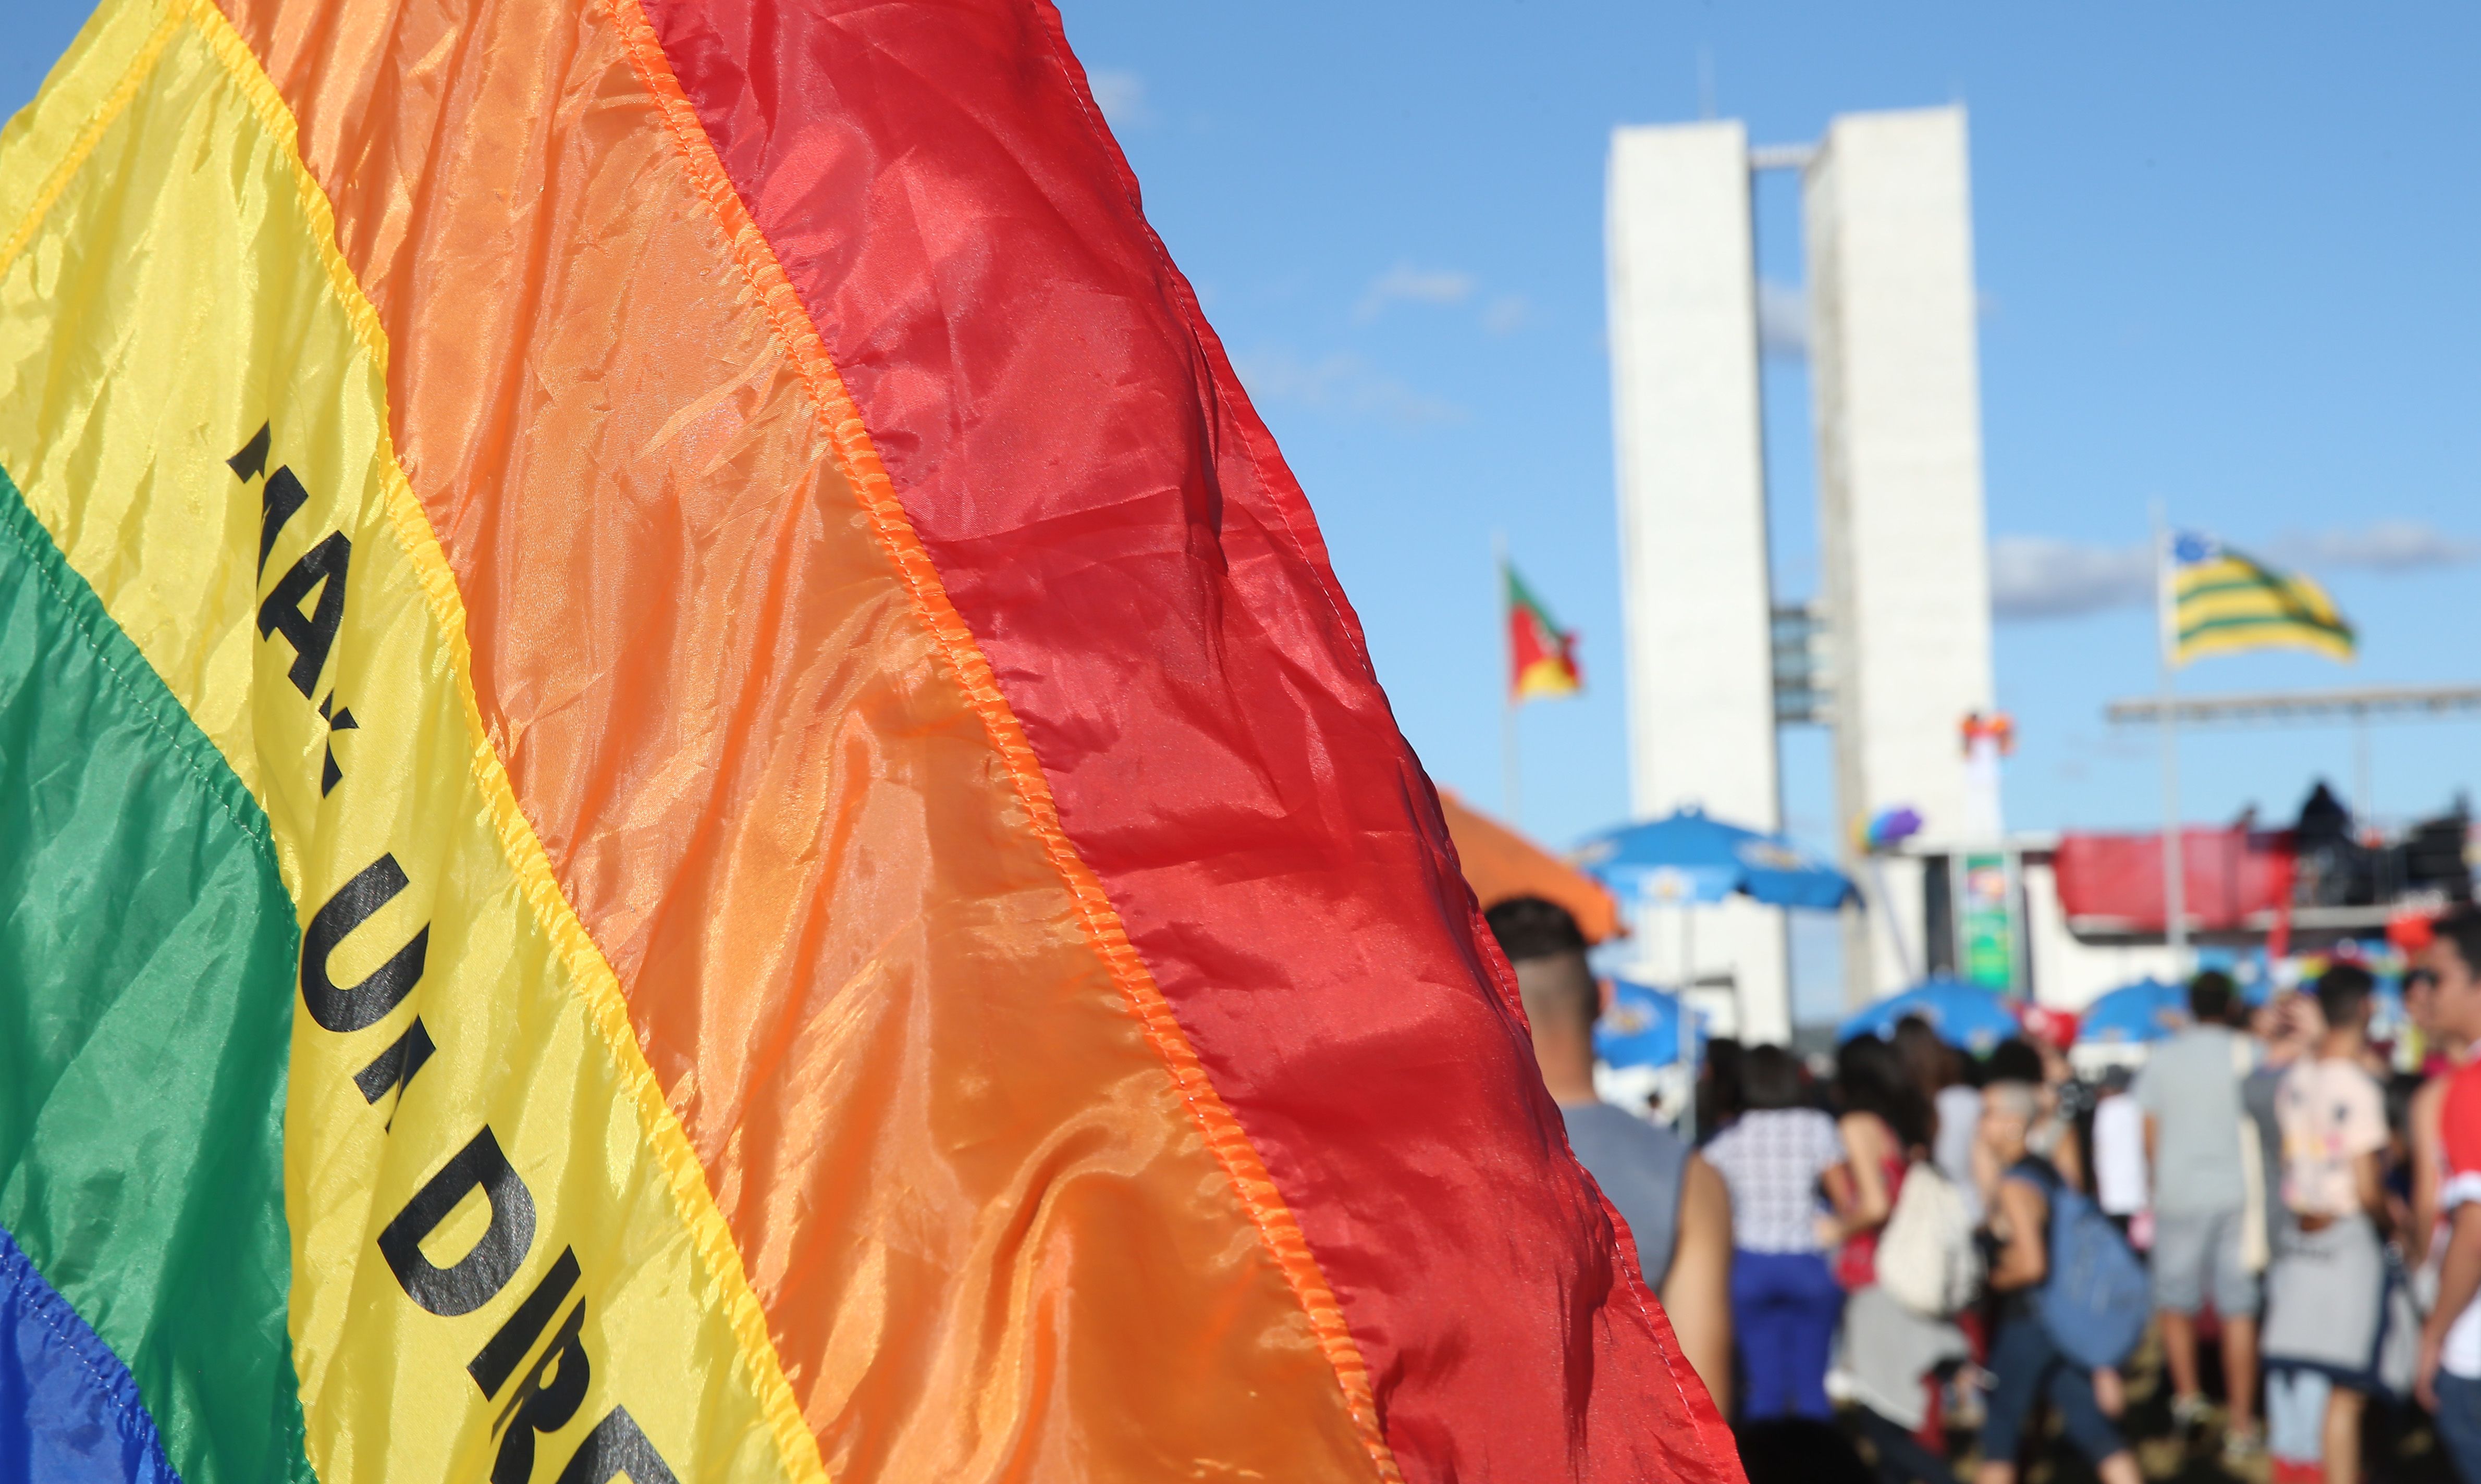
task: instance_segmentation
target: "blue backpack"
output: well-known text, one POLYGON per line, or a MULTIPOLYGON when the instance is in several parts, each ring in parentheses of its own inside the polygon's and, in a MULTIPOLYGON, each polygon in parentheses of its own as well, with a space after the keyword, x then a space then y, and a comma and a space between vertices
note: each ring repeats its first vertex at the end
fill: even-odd
POLYGON ((2089 1199, 2061 1183, 2049 1182, 2049 1273, 2037 1295, 2037 1315, 2055 1343, 2073 1361, 2087 1367, 2119 1366, 2137 1348, 2150 1315, 2150 1288, 2146 1271, 2113 1224, 2089 1199))

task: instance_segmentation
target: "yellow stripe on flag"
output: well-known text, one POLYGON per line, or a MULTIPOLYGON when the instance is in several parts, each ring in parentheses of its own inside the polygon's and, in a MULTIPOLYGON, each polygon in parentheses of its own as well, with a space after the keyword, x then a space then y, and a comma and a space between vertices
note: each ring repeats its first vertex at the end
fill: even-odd
POLYGON ((1524 667, 1518 678, 1516 695, 1520 701, 1576 694, 1580 689, 1571 667, 1557 657, 1537 660, 1524 667))
POLYGON ((2290 624, 2272 629, 2260 626, 2244 629, 2208 629, 2181 639, 2176 657, 2181 664, 2195 659, 2278 647, 2309 649, 2344 662, 2353 659, 2357 650, 2351 638, 2313 626, 2290 624))

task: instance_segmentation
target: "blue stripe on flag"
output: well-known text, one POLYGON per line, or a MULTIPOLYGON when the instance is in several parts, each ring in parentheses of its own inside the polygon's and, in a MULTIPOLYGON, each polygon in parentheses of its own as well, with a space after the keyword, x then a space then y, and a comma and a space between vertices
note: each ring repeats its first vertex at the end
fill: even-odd
POLYGON ((40 1480, 47 1484, 180 1484, 166 1456, 157 1427, 124 1364, 37 1270, 5 1230, 0 1230, 0 1478, 40 1480))

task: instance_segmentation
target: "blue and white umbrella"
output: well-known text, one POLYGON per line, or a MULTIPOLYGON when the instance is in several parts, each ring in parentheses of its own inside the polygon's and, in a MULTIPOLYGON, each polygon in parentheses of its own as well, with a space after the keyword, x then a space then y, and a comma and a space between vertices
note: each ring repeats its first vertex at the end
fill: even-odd
POLYGON ((1689 1054, 1684 1058, 1681 1041, 1682 1003, 1678 997, 1661 989, 1629 980, 1615 980, 1613 1001, 1594 1028, 1594 1043, 1598 1057, 1611 1067, 1657 1066, 1701 1059, 1706 1037, 1705 1018, 1692 1009, 1687 1012, 1690 1028, 1689 1054))
POLYGON ((1990 990, 1942 976, 1872 1003, 1846 1019, 1838 1028, 1838 1043, 1867 1033, 1890 1039, 1900 1020, 1916 1014, 1929 1023, 1945 1042, 1980 1056, 2021 1030, 2018 1003, 1990 990))
POLYGON ((1851 880, 1830 863, 1785 837, 1758 832, 1710 818, 1691 807, 1658 820, 1622 827, 1590 839, 1576 855, 1577 863, 1621 895, 1648 903, 1684 906, 1718 902, 1737 893, 1768 905, 1834 911, 1859 896, 1851 880))
POLYGON ((2080 1015, 2076 1039, 2078 1045, 2144 1045, 2172 1035, 2191 1022, 2184 989, 2149 978, 2108 992, 2093 1001, 2080 1015))

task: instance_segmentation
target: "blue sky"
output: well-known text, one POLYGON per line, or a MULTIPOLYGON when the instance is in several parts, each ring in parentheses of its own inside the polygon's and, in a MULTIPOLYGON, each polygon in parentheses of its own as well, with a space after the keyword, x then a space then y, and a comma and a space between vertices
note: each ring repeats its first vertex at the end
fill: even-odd
MULTIPOLYGON (((1498 653, 1489 537, 1504 529, 1533 587, 1582 635, 1589 695, 1525 714, 1526 824, 1560 844, 1626 813, 1602 247, 1602 173, 1611 126, 1717 113, 1746 118, 1757 142, 1812 141, 1837 112, 1961 100, 1971 113, 1990 523, 2009 610, 2066 610, 1998 628, 1998 685, 2023 741, 2006 779, 2010 822, 2024 827, 2145 825, 2159 809, 2151 738, 2111 732, 2102 704, 2153 686, 2150 614, 2124 605, 2149 506, 2321 576, 2365 635, 2358 665, 2281 655, 2207 662, 2182 678, 2191 690, 2481 680, 2470 618, 2481 553, 2481 91, 2469 84, 2481 13, 2450 7, 2080 7, 2057 15, 1992 6, 1168 3, 1164 0, 1066 0, 1067 24, 1139 174, 1152 219, 1195 282, 1317 507, 1402 724, 1436 778, 1488 807, 1499 799, 1498 653)), ((2250 802, 2285 817, 2316 774, 2351 786, 2352 740, 2340 727, 2192 735, 2183 753, 2191 818, 2226 818, 2250 802)), ((1785 354, 1766 370, 1778 590, 1796 597, 1816 583, 1805 369, 1785 354)), ((2381 814, 2431 810, 2470 780, 2481 727, 2468 722, 2388 726, 2373 733, 2381 814)), ((0 0, 0 108, 21 103, 78 22, 79 8, 0 0)), ((1822 735, 1789 734, 1787 794, 1796 830, 1822 842, 1833 828, 1822 735)), ((1796 289, 1801 252, 1791 181, 1772 177, 1757 199, 1763 272, 1796 289)))
MULTIPOLYGON (((1525 714, 1526 823, 1560 843, 1626 813, 1602 247, 1602 179, 1610 127, 1716 113, 1746 118, 1758 143, 1813 141, 1835 112, 1960 101, 1970 109, 1982 336, 1987 494, 2005 616, 1997 631, 1998 688, 2022 738, 2006 778, 2010 823, 2027 827, 2147 825, 2160 811, 2153 738, 2107 728, 2102 703, 2155 686, 2143 553, 2148 507, 2319 575, 2365 636, 2357 665, 2274 655, 2201 663, 2181 683, 2193 691, 2481 680, 2468 615, 2481 576, 2481 375, 2473 356, 2481 98, 2467 75, 2481 31, 2468 10, 2090 6, 2050 18, 1990 6, 1195 5, 1067 0, 1068 31, 1115 117, 1160 230, 1193 279, 1318 508, 1402 724, 1437 779, 1488 805, 1500 795, 1489 534, 1504 528, 1531 586, 1582 633, 1591 695, 1525 714)), ((2329 727, 2191 735, 2183 750, 2190 818, 2289 814, 2316 774, 2352 786, 2352 736, 2329 727)), ((1816 585, 1807 374, 1793 351, 1766 369, 1776 580, 1788 598, 1816 585)), ((2379 812, 2440 808, 2473 776, 2474 723, 2417 723, 2372 731, 2379 812)), ((1824 736, 1787 735, 1788 800, 1796 829, 1822 842, 1833 826, 1824 736)), ((1796 292, 1801 257, 1793 181, 1767 176, 1756 202, 1763 271, 1796 292)))

